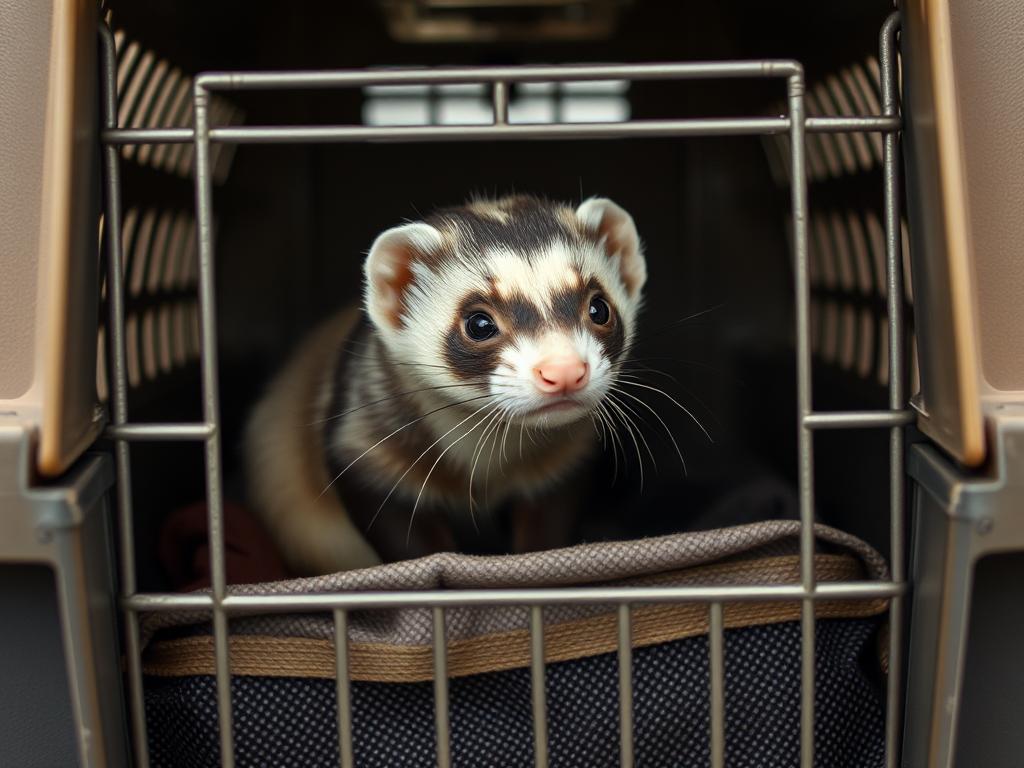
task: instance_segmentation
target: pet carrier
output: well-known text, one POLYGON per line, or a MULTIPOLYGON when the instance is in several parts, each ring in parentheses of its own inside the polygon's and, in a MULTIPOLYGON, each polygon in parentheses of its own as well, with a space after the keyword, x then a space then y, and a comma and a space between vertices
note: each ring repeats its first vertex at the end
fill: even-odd
POLYGON ((206 7, 58 0, 26 8, 1 1, 0 152, 5 159, 0 300, 0 601, 9 629, 0 640, 0 765, 1013 765, 1024 746, 1012 720, 1023 688, 1011 641, 1024 616, 1018 609, 1021 364, 1014 345, 1018 179, 1011 126, 1020 116, 1013 62, 1024 13, 935 0, 890 15, 886 2, 686 8, 647 2, 379 2, 267 14, 236 2, 206 7), (575 199, 598 192, 620 197, 636 216, 649 256, 644 363, 662 369, 719 439, 710 447, 699 430, 670 421, 691 470, 685 479, 661 470, 640 494, 631 459, 612 486, 601 464, 580 494, 593 512, 577 531, 584 545, 523 555, 482 557, 445 553, 345 573, 294 580, 247 514, 238 458, 242 423, 264 381, 316 320, 359 292, 358 254, 394 220, 497 184, 575 199))

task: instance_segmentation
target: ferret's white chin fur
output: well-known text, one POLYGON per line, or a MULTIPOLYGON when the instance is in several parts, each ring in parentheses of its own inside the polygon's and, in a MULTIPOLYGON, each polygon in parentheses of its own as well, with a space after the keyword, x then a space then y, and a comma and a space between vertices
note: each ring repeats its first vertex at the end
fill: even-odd
POLYGON ((529 413, 521 417, 527 427, 545 430, 556 430, 574 424, 588 417, 591 408, 581 404, 574 404, 570 408, 548 411, 529 413))

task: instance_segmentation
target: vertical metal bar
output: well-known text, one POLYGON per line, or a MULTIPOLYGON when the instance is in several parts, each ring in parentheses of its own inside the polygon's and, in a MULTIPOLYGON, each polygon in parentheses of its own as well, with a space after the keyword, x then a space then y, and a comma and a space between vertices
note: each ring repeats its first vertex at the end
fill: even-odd
POLYGON ((199 309, 201 328, 200 354, 204 421, 211 426, 211 432, 206 439, 206 475, 211 581, 214 602, 213 617, 218 714, 222 767, 234 767, 233 730, 231 704, 228 620, 222 604, 226 591, 220 439, 216 317, 214 275, 212 204, 212 170, 210 162, 209 126, 209 93, 198 79, 194 89, 195 147, 196 152, 195 177, 199 273, 199 309))
POLYGON ((435 722, 438 768, 451 768, 449 703, 447 663, 447 652, 444 608, 436 605, 433 609, 433 650, 434 672, 435 722))
POLYGON ((710 726, 711 764, 712 768, 724 768, 725 762, 724 657, 724 634, 723 607, 720 602, 712 602, 709 607, 709 666, 711 687, 710 692, 710 726))
MULTIPOLYGON (((109 389, 113 423, 119 426, 128 422, 127 391, 127 369, 124 320, 124 262, 122 238, 122 210, 119 156, 119 147, 106 144, 103 148, 104 170, 104 229, 107 255, 108 349, 107 356, 109 389)), ((135 559, 131 486, 130 447, 126 440, 114 440, 115 452, 120 553, 120 575, 122 596, 129 597, 136 592, 135 559)), ((138 613, 128 608, 125 618, 127 672, 135 763, 140 768, 148 768, 149 764, 138 613)), ((99 26, 103 98, 102 107, 104 128, 117 128, 116 46, 113 34, 105 23, 99 26)))
POLYGON ((814 556, 814 497, 813 432, 804 422, 813 410, 809 314, 810 298, 807 241, 807 180, 805 162, 805 137, 804 80, 802 72, 789 77, 787 90, 791 123, 790 131, 792 178, 791 184, 796 317, 798 426, 801 585, 805 592, 801 614, 801 767, 812 768, 814 760, 815 625, 813 600, 809 596, 815 588, 814 556))
POLYGON ((348 613, 345 609, 334 609, 334 616, 336 665, 336 691, 340 768, 354 768, 351 709, 351 696, 349 666, 348 613))
MULTIPOLYGON (((892 409, 904 407, 906 396, 904 380, 904 339, 902 253, 899 201, 898 132, 885 133, 883 148, 884 218, 886 241, 887 306, 889 324, 889 404, 892 409)), ((902 656, 903 650, 902 597, 893 597, 890 604, 889 662, 887 689, 886 726, 886 768, 894 768, 898 765, 901 712, 902 656)), ((893 582, 904 582, 904 517, 905 503, 904 470, 904 433, 902 427, 893 427, 890 431, 890 555, 893 582)), ((883 115, 898 116, 898 65, 896 59, 896 35, 900 26, 900 14, 894 11, 883 25, 880 36, 880 78, 883 115)))
POLYGON ((509 87, 507 83, 499 81, 493 84, 492 98, 494 114, 494 124, 499 125, 507 125, 509 121, 509 87))
POLYGON ((548 754, 544 652, 543 610, 541 606, 530 606, 531 674, 532 708, 534 736, 535 764, 538 768, 547 768, 549 762, 548 754))
POLYGON ((618 659, 619 681, 620 731, 620 764, 622 768, 633 768, 634 762, 633 699, 632 636, 631 605, 623 603, 618 608, 618 659))

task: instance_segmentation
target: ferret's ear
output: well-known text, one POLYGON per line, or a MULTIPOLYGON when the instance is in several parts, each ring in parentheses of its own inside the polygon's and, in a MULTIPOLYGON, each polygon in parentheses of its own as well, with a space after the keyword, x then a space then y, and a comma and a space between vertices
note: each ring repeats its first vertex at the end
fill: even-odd
POLYGON ((413 262, 417 259, 436 252, 443 246, 443 238, 435 228, 422 222, 416 222, 393 228, 379 235, 371 247, 364 266, 366 308, 371 320, 379 326, 396 329, 400 326, 405 295, 413 280, 413 262))
POLYGON ((632 217, 622 208, 609 199, 594 197, 583 202, 576 210, 576 215, 586 230, 598 235, 609 258, 618 264, 621 277, 630 297, 636 298, 645 284, 647 276, 646 265, 637 230, 632 217))

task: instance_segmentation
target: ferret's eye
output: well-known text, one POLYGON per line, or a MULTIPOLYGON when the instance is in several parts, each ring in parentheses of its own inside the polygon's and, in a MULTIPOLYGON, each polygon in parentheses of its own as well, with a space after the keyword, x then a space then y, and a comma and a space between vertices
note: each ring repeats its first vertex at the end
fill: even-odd
POLYGON ((482 312, 475 312, 468 317, 465 322, 465 326, 466 332, 469 338, 476 341, 483 341, 495 336, 498 332, 498 327, 490 316, 482 312))
POLYGON ((604 325, 609 321, 611 313, 610 307, 604 299, 599 296, 595 296, 591 301, 589 307, 589 315, 591 320, 598 325, 604 325))

